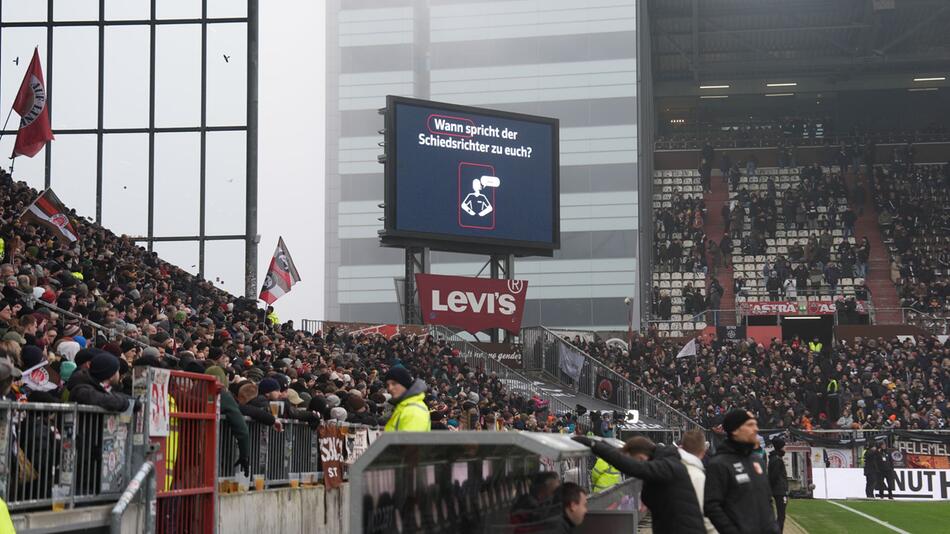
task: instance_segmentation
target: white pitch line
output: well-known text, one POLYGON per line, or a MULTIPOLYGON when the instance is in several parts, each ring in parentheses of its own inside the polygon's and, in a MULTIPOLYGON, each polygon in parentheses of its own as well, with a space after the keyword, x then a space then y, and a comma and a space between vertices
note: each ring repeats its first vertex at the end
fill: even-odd
POLYGON ((900 534, 910 534, 909 532, 898 528, 877 518, 834 501, 828 500, 827 502, 856 514, 883 526, 891 530, 900 534))

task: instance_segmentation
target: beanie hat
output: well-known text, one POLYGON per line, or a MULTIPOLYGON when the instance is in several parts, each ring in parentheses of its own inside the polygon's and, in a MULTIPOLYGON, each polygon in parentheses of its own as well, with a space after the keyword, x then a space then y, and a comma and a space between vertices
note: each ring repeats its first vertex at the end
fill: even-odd
POLYGON ((212 366, 205 370, 205 374, 211 375, 215 377, 221 385, 226 385, 228 382, 227 377, 225 371, 221 368, 217 366, 212 366))
POLYGON ((340 407, 335 407, 330 410, 331 419, 339 421, 345 421, 347 417, 347 412, 344 408, 340 407))
POLYGON ((119 368, 119 360, 113 355, 104 351, 100 351, 91 361, 89 372, 93 378, 100 382, 104 381, 108 379, 118 372, 119 368))
POLYGON ((326 403, 329 408, 333 408, 341 406, 341 400, 338 396, 334 394, 330 394, 325 397, 326 403))
POLYGON ((734 409, 727 413, 723 419, 723 428, 728 437, 730 435, 748 420, 752 418, 746 410, 734 409))
POLYGON ((785 446, 785 441, 782 439, 777 437, 773 439, 772 440, 772 444, 775 450, 783 450, 785 446))
POLYGON ((29 369, 39 364, 46 359, 43 352, 39 347, 32 345, 25 345, 22 350, 21 355, 24 370, 29 369))
POLYGON ((91 361, 98 351, 95 349, 80 349, 75 356, 74 361, 77 366, 81 366, 90 361, 91 361))
POLYGON ((366 403, 361 397, 355 396, 351 396, 347 399, 345 407, 348 411, 354 413, 358 412, 365 407, 366 403))
POLYGON ((280 387, 279 383, 273 378, 266 378, 261 380, 258 386, 259 392, 261 395, 265 395, 271 392, 279 391, 280 387))
POLYGON ((407 389, 411 387, 414 381, 414 380, 409 372, 406 368, 399 366, 395 366, 389 370, 385 376, 384 381, 392 380, 398 383, 407 389))

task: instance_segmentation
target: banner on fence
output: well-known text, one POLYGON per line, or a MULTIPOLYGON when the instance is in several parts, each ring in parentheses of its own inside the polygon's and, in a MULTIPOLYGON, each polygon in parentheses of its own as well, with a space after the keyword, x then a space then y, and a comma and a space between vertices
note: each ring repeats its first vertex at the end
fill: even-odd
POLYGON ((496 360, 513 369, 523 369, 522 358, 522 344, 502 343, 476 342, 472 344, 477 348, 485 352, 491 358, 496 360))
POLYGON ((894 457, 896 467, 902 467, 928 469, 950 469, 950 444, 930 442, 913 439, 899 437, 894 439, 893 446, 899 454, 894 457))
POLYGON ((153 437, 168 436, 169 432, 170 410, 170 404, 168 388, 170 377, 170 370, 152 367, 150 367, 151 380, 148 393, 149 397, 149 436, 153 437))
POLYGON ((620 405, 619 399, 620 385, 618 381, 613 377, 604 372, 598 372, 596 379, 596 394, 597 398, 615 405, 620 405))
POLYGON ((325 487, 331 489, 337 488, 343 483, 343 474, 344 452, 346 433, 344 428, 333 424, 324 424, 319 427, 319 441, 320 455, 325 487))
POLYGON ((585 359, 583 354, 574 349, 570 346, 563 343, 559 345, 560 365, 560 369, 567 375, 576 382, 579 380, 585 359))
POLYGON ((122 491, 126 485, 126 456, 129 425, 121 423, 119 414, 114 415, 106 415, 103 419, 103 430, 101 448, 101 467, 100 490, 103 493, 122 491))

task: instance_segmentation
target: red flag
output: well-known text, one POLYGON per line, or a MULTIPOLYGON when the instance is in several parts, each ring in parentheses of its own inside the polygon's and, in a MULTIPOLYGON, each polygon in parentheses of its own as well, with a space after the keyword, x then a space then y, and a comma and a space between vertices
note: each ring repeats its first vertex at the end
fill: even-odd
POLYGON ((279 241, 267 273, 259 298, 270 305, 280 297, 289 292, 292 286, 297 282, 302 280, 285 245, 281 237, 279 241))
POLYGON ((66 208, 51 189, 47 189, 21 214, 22 218, 35 222, 50 229, 61 242, 74 242, 78 240, 78 233, 66 213, 66 208))
POLYGON ((21 119, 13 151, 12 158, 21 155, 33 157, 44 147, 47 142, 54 139, 49 120, 48 102, 38 50, 35 48, 34 54, 20 87, 12 108, 20 115, 21 119))

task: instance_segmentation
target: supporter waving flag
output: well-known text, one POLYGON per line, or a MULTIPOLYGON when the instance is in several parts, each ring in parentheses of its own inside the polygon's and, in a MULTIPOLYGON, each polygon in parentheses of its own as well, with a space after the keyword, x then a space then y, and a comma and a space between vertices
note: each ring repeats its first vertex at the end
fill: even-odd
POLYGON ((45 145, 49 141, 54 139, 50 124, 48 101, 38 49, 35 49, 34 54, 20 87, 12 108, 21 116, 20 124, 11 158, 22 155, 29 157, 35 156, 45 145))
POLYGON ((66 208, 51 189, 47 189, 37 197, 35 201, 22 213, 20 217, 47 227, 60 241, 73 242, 78 241, 78 233, 67 215, 66 208))
POLYGON ((267 303, 271 304, 290 290, 293 285, 302 280, 281 237, 279 241, 268 270, 259 298, 267 303))

